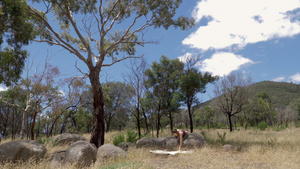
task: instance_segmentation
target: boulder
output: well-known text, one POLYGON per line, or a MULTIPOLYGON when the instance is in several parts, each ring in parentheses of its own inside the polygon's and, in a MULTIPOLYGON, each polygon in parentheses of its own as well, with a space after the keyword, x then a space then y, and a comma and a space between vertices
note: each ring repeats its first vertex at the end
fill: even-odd
POLYGON ((137 141, 136 147, 138 148, 145 147, 154 147, 154 139, 156 138, 147 138, 145 137, 137 141))
POLYGON ((203 147, 206 143, 206 142, 203 135, 195 133, 189 133, 189 135, 187 139, 183 142, 183 147, 194 148, 194 147, 198 148, 203 147))
POLYGON ((64 158, 65 155, 61 155, 57 154, 55 155, 51 158, 49 166, 50 166, 50 169, 52 169, 61 168, 62 162, 64 158))
POLYGON ((173 137, 167 137, 166 140, 166 147, 164 148, 168 149, 172 149, 170 150, 177 149, 179 144, 178 143, 178 139, 177 139, 173 137))
POLYGON ((87 167, 94 163, 96 161, 97 149, 95 146, 95 145, 85 141, 78 141, 70 145, 66 151, 65 158, 64 156, 63 163, 66 164, 75 164, 75 163, 79 166, 83 167, 87 167))
POLYGON ((52 143, 54 145, 71 145, 71 144, 76 142, 79 141, 87 141, 87 139, 81 135, 77 134, 71 134, 65 133, 63 134, 58 135, 54 137, 53 136, 52 143))
POLYGON ((5 143, 0 145, 0 163, 7 161, 12 162, 22 161, 25 162, 29 160, 30 159, 34 159, 37 161, 45 157, 47 151, 44 145, 40 144, 36 141, 26 140, 19 140, 17 141, 13 141, 5 143))
POLYGON ((119 143, 118 147, 119 147, 125 151, 129 150, 128 149, 128 145, 126 143, 122 142, 120 143, 119 143))
POLYGON ((225 144, 224 146, 223 144, 223 148, 225 151, 229 151, 234 150, 235 147, 233 145, 229 144, 225 144))
POLYGON ((97 155, 97 162, 101 162, 107 160, 117 158, 123 158, 127 157, 127 153, 125 151, 118 147, 111 144, 105 144, 103 145, 98 148, 97 155))

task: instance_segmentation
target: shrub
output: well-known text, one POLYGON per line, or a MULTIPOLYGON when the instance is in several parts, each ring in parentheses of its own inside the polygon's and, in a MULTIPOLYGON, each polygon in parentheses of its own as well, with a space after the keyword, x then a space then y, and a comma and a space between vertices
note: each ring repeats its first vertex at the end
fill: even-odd
POLYGON ((219 132, 217 132, 218 136, 218 138, 217 142, 222 145, 225 145, 226 143, 225 139, 226 133, 225 131, 222 136, 219 132))
POLYGON ((262 121, 258 123, 258 128, 261 130, 265 130, 267 127, 267 123, 264 121, 262 121))
POLYGON ((203 136, 205 140, 208 144, 214 144, 214 141, 210 138, 208 137, 204 131, 201 131, 201 133, 203 136))
POLYGON ((139 138, 138 133, 137 132, 129 131, 127 132, 126 143, 132 142, 130 143, 135 143, 139 138))
POLYGON ((124 134, 119 134, 117 135, 113 137, 112 136, 113 143, 116 147, 117 146, 122 142, 125 142, 125 138, 124 134))

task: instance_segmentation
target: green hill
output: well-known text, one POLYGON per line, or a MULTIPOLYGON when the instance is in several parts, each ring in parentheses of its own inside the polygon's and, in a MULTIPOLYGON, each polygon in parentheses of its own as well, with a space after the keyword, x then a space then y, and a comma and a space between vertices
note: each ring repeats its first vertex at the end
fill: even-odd
POLYGON ((264 81, 262 82, 256 83, 250 86, 251 88, 251 93, 254 95, 263 91, 264 91, 270 96, 272 100, 275 105, 279 106, 279 105, 284 107, 288 105, 290 102, 299 98, 300 98, 300 85, 294 84, 295 83, 277 82, 268 81, 264 81))
MULTIPOLYGON (((250 87, 250 91, 253 96, 257 94, 258 93, 265 91, 271 98, 273 103, 277 106, 281 106, 285 107, 292 101, 300 98, 300 84, 289 83, 285 82, 284 82, 263 81, 251 85, 250 87)), ((210 104, 209 103, 213 100, 209 100, 209 101, 197 105, 197 108, 203 107, 210 104)))

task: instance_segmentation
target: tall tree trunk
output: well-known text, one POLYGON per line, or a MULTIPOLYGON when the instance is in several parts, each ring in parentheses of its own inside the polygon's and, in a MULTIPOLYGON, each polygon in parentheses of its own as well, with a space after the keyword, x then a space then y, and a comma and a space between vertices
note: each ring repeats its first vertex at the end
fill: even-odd
POLYGON ((22 122, 20 134, 20 140, 23 140, 24 138, 25 129, 26 115, 27 113, 26 108, 22 115, 22 122))
POLYGON ((109 116, 106 122, 106 133, 108 133, 110 129, 110 125, 112 117, 111 118, 110 114, 107 115, 109 116))
POLYGON ((33 119, 31 129, 31 140, 34 140, 34 129, 36 118, 38 111, 37 110, 38 100, 35 104, 35 107, 33 119))
MULTIPOLYGON (((57 116, 54 120, 49 129, 47 133, 47 137, 50 137, 51 136, 55 125, 60 116, 57 116)), ((61 113, 61 115, 62 115, 62 114, 61 113)))
POLYGON ((138 101, 136 109, 137 113, 136 119, 137 117, 137 125, 139 138, 141 136, 141 132, 140 127, 141 129, 140 124, 140 112, 139 108, 138 104, 139 106, 139 101, 138 101))
POLYGON ((142 109, 144 118, 145 128, 146 126, 146 131, 149 132, 148 120, 144 109, 142 106, 142 109))
POLYGON ((28 97, 27 96, 26 107, 22 116, 22 122, 20 134, 20 140, 23 140, 24 139, 26 120, 27 114, 30 107, 30 103, 32 94, 30 93, 28 97))
POLYGON ((232 122, 232 118, 231 120, 232 115, 230 113, 226 113, 228 114, 228 118, 230 130, 231 133, 233 131, 232 122))
POLYGON ((159 103, 157 114, 157 139, 159 137, 160 123, 160 108, 161 110, 160 105, 159 103))
MULTIPOLYGON (((11 130, 11 139, 14 140, 14 133, 15 121, 15 117, 14 119, 15 115, 15 110, 12 106, 12 117, 11 130)), ((13 105, 13 102, 12 103, 13 105)))
POLYGON ((67 120, 72 117, 75 112, 76 114, 76 111, 70 110, 69 114, 66 116, 63 122, 62 127, 60 133, 61 134, 64 132, 66 124, 67 124, 67 120))
POLYGON ((173 130, 173 119, 172 115, 171 104, 169 100, 168 102, 168 108, 169 112, 168 110, 169 114, 170 125, 171 133, 173 130))
POLYGON ((40 130, 40 115, 38 118, 38 127, 36 135, 36 139, 39 138, 40 130))
POLYGON ((193 121, 191 109, 191 105, 188 103, 188 110, 190 125, 190 132, 193 133, 193 121))
POLYGON ((100 76, 99 78, 100 73, 100 69, 94 68, 95 69, 90 69, 90 71, 89 78, 92 86, 93 98, 93 109, 94 107, 93 116, 93 124, 91 136, 90 143, 92 143, 98 148, 102 145, 104 144, 105 124, 104 121, 104 103, 103 92, 100 83, 100 76))

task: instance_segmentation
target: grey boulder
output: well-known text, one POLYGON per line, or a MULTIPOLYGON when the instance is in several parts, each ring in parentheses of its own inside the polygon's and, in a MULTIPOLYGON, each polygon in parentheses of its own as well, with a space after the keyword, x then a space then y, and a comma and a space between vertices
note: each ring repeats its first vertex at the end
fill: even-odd
POLYGON ((111 144, 106 144, 102 145, 102 146, 98 148, 97 155, 97 162, 101 162, 107 160, 117 158, 123 158, 127 157, 127 153, 123 150, 120 148, 111 144))
POLYGON ((71 145, 71 144, 76 142, 79 141, 87 141, 87 139, 81 135, 77 134, 71 134, 66 133, 58 135, 54 137, 53 136, 52 143, 54 145, 60 145, 58 146, 65 145, 71 145))
POLYGON ((45 157, 47 151, 44 145, 40 144, 36 141, 26 140, 19 140, 17 141, 13 141, 6 143, 0 145, 0 163, 7 161, 10 162, 14 162, 21 161, 25 162, 29 160, 29 159, 33 159, 37 161, 45 157))

